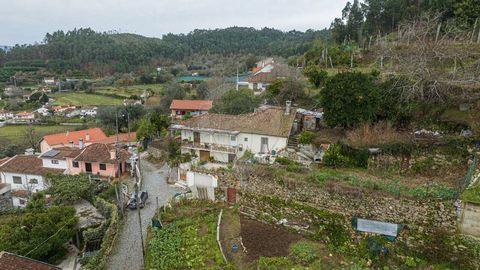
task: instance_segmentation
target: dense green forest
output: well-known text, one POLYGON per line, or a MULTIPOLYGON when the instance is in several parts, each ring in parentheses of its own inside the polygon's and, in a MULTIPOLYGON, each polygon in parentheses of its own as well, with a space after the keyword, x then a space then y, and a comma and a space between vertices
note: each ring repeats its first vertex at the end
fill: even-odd
POLYGON ((187 34, 165 34, 162 39, 156 38, 149 38, 134 34, 100 33, 88 28, 84 29, 76 29, 67 32, 61 31, 46 34, 42 44, 36 45, 17 45, 6 53, 0 50, 0 62, 3 66, 3 77, 8 77, 9 73, 17 71, 33 71, 43 68, 56 72, 61 72, 67 70, 80 70, 85 72, 102 75, 117 72, 131 72, 143 65, 161 64, 165 62, 179 61, 194 54, 214 54, 227 55, 240 54, 271 55, 287 57, 291 55, 301 54, 308 50, 312 42, 318 39, 326 39, 328 33, 326 29, 319 31, 309 30, 305 32, 294 31, 284 32, 278 30, 266 28, 259 30, 253 28, 231 27, 232 28, 209 30, 196 30, 187 34))
POLYGON ((461 28, 468 28, 474 25, 476 21, 480 16, 480 1, 476 0, 366 0, 362 2, 355 0, 352 2, 348 2, 342 11, 342 16, 333 21, 330 29, 332 39, 339 43, 353 41, 359 44, 363 44, 367 37, 374 35, 384 35, 396 31, 401 24, 406 21, 412 21, 427 13, 436 13, 441 15, 443 21, 451 21, 461 28))

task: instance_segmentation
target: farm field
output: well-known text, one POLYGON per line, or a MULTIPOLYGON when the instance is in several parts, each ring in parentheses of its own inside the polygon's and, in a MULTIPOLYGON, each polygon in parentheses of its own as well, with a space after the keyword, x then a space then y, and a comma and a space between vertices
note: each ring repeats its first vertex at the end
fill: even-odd
POLYGON ((55 99, 54 105, 69 105, 80 106, 84 105, 87 106, 91 106, 95 105, 98 106, 105 105, 103 106, 114 105, 123 105, 123 100, 119 98, 110 97, 108 96, 91 94, 75 92, 71 92, 69 93, 60 93, 52 94, 51 97, 55 99))
POLYGON ((127 98, 131 96, 131 95, 135 95, 139 96, 146 90, 152 91, 155 95, 156 94, 160 93, 163 89, 163 85, 161 84, 151 84, 147 85, 136 85, 120 87, 112 87, 114 86, 106 87, 101 87, 95 88, 95 92, 97 93, 108 94, 113 94, 125 97, 127 98))
MULTIPOLYGON (((0 128, 0 140, 6 139, 12 143, 23 143, 23 135, 24 131, 28 128, 28 125, 9 125, 0 128)), ((35 132, 40 136, 57 133, 63 132, 68 130, 69 131, 75 130, 79 126, 63 126, 59 125, 53 126, 35 125, 35 132)))

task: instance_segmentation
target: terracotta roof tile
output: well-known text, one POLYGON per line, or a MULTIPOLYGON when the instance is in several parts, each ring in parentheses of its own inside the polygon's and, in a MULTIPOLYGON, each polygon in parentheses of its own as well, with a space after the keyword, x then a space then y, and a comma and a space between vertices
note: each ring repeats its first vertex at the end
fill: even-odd
POLYGON ((39 175, 44 176, 49 173, 63 173, 65 170, 61 169, 46 168, 41 165, 43 165, 42 161, 39 157, 32 155, 17 155, 0 165, 0 172, 21 173, 26 174, 39 175))
MULTIPOLYGON (((116 162, 116 160, 111 158, 110 152, 116 149, 112 146, 107 144, 101 143, 94 143, 89 145, 83 149, 79 155, 74 158, 75 161, 96 162, 104 163, 108 163, 112 164, 116 162)), ((131 155, 128 151, 124 149, 120 149, 119 152, 120 157, 120 161, 124 161, 128 159, 131 155)))
POLYGON ((177 110, 207 110, 207 111, 211 109, 213 105, 213 101, 209 100, 173 100, 171 104, 170 109, 177 110))
POLYGON ((7 252, 0 252, 0 269, 5 270, 20 270, 18 269, 25 270, 62 270, 59 267, 32 259, 14 254, 7 252))
POLYGON ((294 109, 292 109, 290 114, 286 115, 284 108, 276 107, 270 107, 254 113, 238 115, 212 114, 207 114, 191 118, 180 122, 180 126, 191 128, 217 129, 264 135, 284 137, 288 137, 290 133, 295 117, 294 109))
MULTIPOLYGON (((136 132, 130 132, 130 134, 126 133, 119 133, 119 134, 118 138, 119 142, 128 142, 128 141, 132 142, 136 142, 136 132)), ((105 139, 97 141, 97 143, 100 143, 113 144, 117 142, 117 136, 115 135, 111 135, 113 136, 110 136, 105 139)))
POLYGON ((277 79, 277 77, 271 72, 262 72, 255 75, 253 75, 248 78, 248 82, 253 83, 271 83, 277 79))
POLYGON ((63 160, 67 157, 75 156, 79 154, 82 150, 77 147, 69 147, 65 146, 63 147, 59 147, 53 148, 53 149, 41 154, 40 158, 63 160), (46 154, 52 151, 56 151, 58 153, 54 155, 52 155, 46 154))
POLYGON ((79 139, 83 139, 84 143, 91 143, 108 138, 100 128, 91 128, 87 129, 78 131, 69 131, 62 133, 55 134, 49 135, 44 136, 43 138, 50 146, 59 145, 68 145, 72 140, 74 144, 78 145, 79 139))

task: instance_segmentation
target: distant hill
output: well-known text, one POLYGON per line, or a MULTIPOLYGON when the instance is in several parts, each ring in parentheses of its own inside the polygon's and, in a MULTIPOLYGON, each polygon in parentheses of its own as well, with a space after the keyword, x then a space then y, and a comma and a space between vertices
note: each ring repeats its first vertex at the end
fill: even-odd
POLYGON ((129 72, 138 68, 143 65, 150 65, 160 59, 170 59, 174 61, 180 61, 194 54, 219 54, 224 55, 247 54, 253 54, 261 56, 283 56, 300 55, 309 49, 314 40, 327 39, 329 31, 325 29, 319 31, 309 30, 305 32, 295 31, 284 32, 279 30, 266 28, 259 30, 253 28, 237 27, 232 28, 209 30, 195 30, 187 34, 168 34, 160 38, 150 38, 134 34, 102 33, 96 32, 91 29, 76 29, 68 32, 58 31, 51 34, 47 33, 45 37, 45 44, 16 46, 10 49, 0 61, 4 68, 19 67, 43 67, 54 71, 79 70, 89 73, 95 73, 110 74, 116 72, 129 72))

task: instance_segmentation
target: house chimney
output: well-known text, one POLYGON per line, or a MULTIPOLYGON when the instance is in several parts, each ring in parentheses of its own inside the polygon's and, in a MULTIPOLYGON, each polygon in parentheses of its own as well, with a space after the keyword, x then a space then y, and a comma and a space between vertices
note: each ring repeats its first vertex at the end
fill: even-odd
POLYGON ((113 160, 117 159, 116 158, 116 149, 111 149, 110 152, 110 158, 113 160))
POLYGON ((287 100, 289 101, 286 101, 285 115, 289 115, 290 114, 291 106, 291 101, 287 100))
POLYGON ((85 145, 84 146, 83 138, 80 138, 79 141, 79 148, 82 149, 83 149, 85 145))
POLYGON ((30 156, 34 155, 34 149, 33 148, 29 148, 25 150, 25 155, 30 156))
POLYGON ((70 141, 69 142, 70 147, 74 147, 74 143, 72 140, 70 141))
POLYGON ((87 133, 85 136, 86 141, 90 141, 90 135, 87 133))

